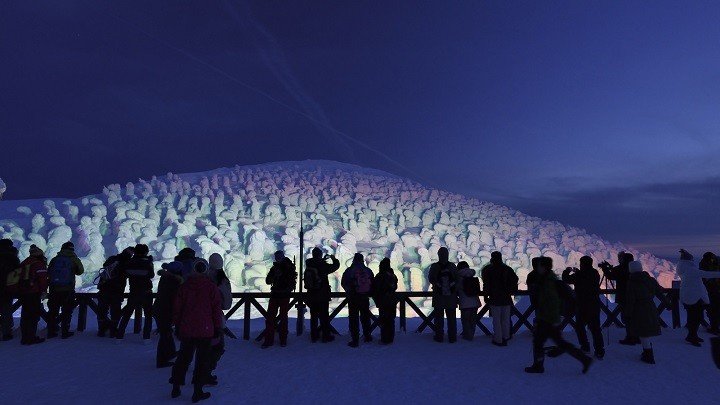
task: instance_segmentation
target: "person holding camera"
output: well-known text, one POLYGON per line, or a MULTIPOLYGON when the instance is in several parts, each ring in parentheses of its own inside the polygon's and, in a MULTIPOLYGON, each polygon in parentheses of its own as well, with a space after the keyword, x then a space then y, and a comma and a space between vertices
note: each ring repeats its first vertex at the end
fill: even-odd
POLYGON ((600 321, 600 276, 598 270, 593 267, 593 259, 588 256, 583 256, 580 260, 580 269, 568 267, 562 274, 562 280, 569 284, 574 285, 577 305, 576 320, 575 328, 579 344, 584 352, 588 353, 590 349, 586 328, 590 330, 593 340, 595 358, 600 359, 604 358, 605 350, 600 321))
POLYGON ((331 289, 329 283, 328 276, 339 269, 340 265, 339 260, 333 255, 324 255, 320 248, 316 247, 311 250, 312 257, 305 262, 306 266, 303 274, 304 285, 307 292, 307 303, 310 309, 311 323, 311 339, 313 343, 317 342, 321 337, 323 344, 334 340, 330 323, 329 312, 329 306, 331 289), (329 258, 331 263, 326 262, 329 258))
POLYGON ((716 279, 720 278, 720 272, 708 271, 700 270, 694 261, 694 257, 687 251, 681 248, 680 253, 680 259, 677 266, 677 273, 681 280, 680 289, 680 300, 685 308, 687 313, 687 324, 688 334, 685 340, 693 346, 700 347, 704 340, 698 336, 698 331, 702 318, 703 309, 710 302, 707 291, 703 283, 703 279, 716 279))
MULTIPOLYGON (((630 274, 628 266, 630 262, 634 261, 634 256, 626 252, 622 251, 618 253, 618 265, 613 267, 606 261, 601 262, 599 266, 602 270, 605 277, 608 279, 616 282, 615 288, 616 292, 615 297, 616 304, 620 307, 621 317, 625 324, 625 300, 627 293, 627 282, 630 274)), ((624 345, 635 345, 640 344, 640 340, 637 336, 633 336, 626 327, 626 337, 618 342, 624 345)))
POLYGON ((525 373, 544 373, 545 344, 548 339, 552 339, 557 345, 559 354, 567 353, 583 364, 582 372, 586 374, 593 360, 576 347, 562 338, 561 323, 561 311, 562 301, 559 291, 559 281, 552 270, 552 259, 548 257, 541 257, 536 261, 532 261, 535 267, 532 279, 528 275, 528 289, 532 303, 536 307, 535 311, 536 315, 533 332, 533 354, 534 360, 532 365, 525 368, 525 373))
POLYGON ((266 283, 271 286, 271 296, 268 306, 268 315, 266 319, 265 338, 262 348, 266 348, 270 347, 274 344, 275 326, 276 318, 279 318, 279 336, 280 346, 284 348, 287 344, 288 328, 288 315, 290 299, 290 295, 295 289, 297 274, 294 263, 290 259, 286 257, 284 251, 276 251, 274 255, 275 260, 266 277, 266 283))
POLYGON ((173 386, 171 394, 172 398, 178 398, 181 394, 181 386, 185 384, 185 376, 190 364, 195 356, 195 363, 192 382, 194 386, 192 401, 196 402, 209 398, 211 394, 203 391, 203 386, 217 384, 210 378, 211 372, 209 359, 211 348, 211 339, 219 337, 222 332, 223 318, 221 293, 218 286, 206 275, 210 265, 204 260, 196 260, 193 271, 179 288, 173 305, 173 322, 177 336, 181 343, 177 358, 172 370, 170 382, 173 386))
POLYGON ((449 343, 455 343, 457 339, 456 314, 456 309, 458 305, 457 288, 458 278, 457 269, 454 263, 449 262, 449 251, 445 246, 438 249, 438 261, 432 264, 428 272, 428 280, 432 287, 433 292, 432 297, 432 302, 435 327, 435 332, 434 341, 441 343, 444 341, 444 317, 447 316, 448 326, 448 339, 449 343))

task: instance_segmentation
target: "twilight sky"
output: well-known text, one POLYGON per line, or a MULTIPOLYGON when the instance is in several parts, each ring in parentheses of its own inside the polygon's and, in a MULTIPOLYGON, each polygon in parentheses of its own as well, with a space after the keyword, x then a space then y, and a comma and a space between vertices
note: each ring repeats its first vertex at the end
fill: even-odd
POLYGON ((720 247, 720 3, 661 1, 476 2, 198 1, 66 1, 2 2, 0 8, 0 176, 8 185, 7 198, 73 197, 97 192, 105 185, 173 171, 178 173, 281 160, 330 159, 378 168, 437 187, 505 204, 533 215, 559 221, 669 257, 682 245, 699 253, 720 247))

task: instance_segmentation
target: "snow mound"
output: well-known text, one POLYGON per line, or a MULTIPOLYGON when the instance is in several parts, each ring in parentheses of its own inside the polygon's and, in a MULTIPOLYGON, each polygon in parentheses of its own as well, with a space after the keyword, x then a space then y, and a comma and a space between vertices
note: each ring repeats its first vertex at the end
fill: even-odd
MULTIPOLYGON (((369 266, 376 272, 381 258, 388 256, 400 279, 399 290, 428 290, 425 273, 441 246, 448 246, 452 261, 465 260, 476 269, 488 262, 492 251, 499 250, 524 282, 532 257, 542 255, 552 257, 558 270, 577 265, 581 256, 589 255, 597 262, 604 260, 613 261, 620 250, 631 251, 664 286, 669 286, 674 277, 674 265, 646 253, 641 253, 619 243, 610 243, 583 230, 529 216, 507 207, 424 186, 416 182, 380 171, 330 161, 304 161, 224 168, 201 173, 167 175, 104 187, 101 193, 76 199, 56 199, 0 202, 0 236, 12 239, 25 258, 31 244, 37 244, 51 258, 58 252, 62 243, 72 239, 87 271, 78 281, 78 289, 93 290, 92 283, 105 258, 130 245, 146 243, 157 263, 169 261, 184 247, 191 247, 204 257, 217 252, 225 257, 227 271, 236 291, 267 291, 264 278, 275 250, 281 249, 299 261, 299 233, 301 216, 305 225, 305 247, 319 246, 338 257, 343 265, 349 264, 356 250, 365 253, 369 266)), ((339 289, 340 271, 331 276, 331 288, 339 289)))

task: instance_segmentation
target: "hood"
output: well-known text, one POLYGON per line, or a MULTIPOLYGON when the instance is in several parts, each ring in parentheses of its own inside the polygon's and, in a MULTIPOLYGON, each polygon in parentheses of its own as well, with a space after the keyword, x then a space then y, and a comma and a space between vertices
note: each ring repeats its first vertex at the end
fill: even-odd
POLYGON ((472 277, 476 275, 476 270, 475 270, 471 268, 464 268, 459 270, 458 269, 458 274, 462 277, 472 277))
POLYGON ((58 256, 77 257, 76 253, 75 253, 74 249, 70 249, 64 248, 66 249, 62 249, 58 252, 58 256))
POLYGON ((213 253, 209 258, 209 266, 211 270, 218 270, 223 269, 224 263, 224 261, 221 255, 217 253, 213 253))

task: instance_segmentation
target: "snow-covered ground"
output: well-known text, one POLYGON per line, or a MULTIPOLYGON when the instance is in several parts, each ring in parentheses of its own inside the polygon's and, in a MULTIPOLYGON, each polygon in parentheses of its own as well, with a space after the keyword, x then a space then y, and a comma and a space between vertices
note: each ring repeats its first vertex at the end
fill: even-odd
MULTIPOLYGON (((227 351, 218 369, 219 387, 207 389, 214 395, 207 403, 247 403, 251 404, 300 403, 316 404, 335 403, 365 404, 398 403, 426 404, 451 403, 546 403, 559 404, 602 403, 691 404, 712 403, 720 397, 719 372, 711 362, 709 344, 697 349, 684 343, 684 329, 665 329, 655 344, 657 365, 646 365, 638 360, 640 348, 617 345, 622 330, 611 330, 611 342, 605 360, 596 362, 587 375, 580 374, 580 365, 567 356, 547 360, 545 375, 526 375, 522 369, 531 362, 531 340, 527 330, 517 334, 506 349, 492 346, 488 337, 481 336, 472 342, 460 341, 454 344, 432 342, 431 334, 409 332, 418 319, 408 319, 408 333, 398 332, 394 345, 362 344, 358 350, 346 347, 346 335, 330 344, 311 344, 307 334, 301 337, 290 336, 288 348, 274 347, 263 351, 255 341, 228 340, 227 351)), ((156 337, 150 346, 141 345, 138 335, 129 335, 121 345, 115 345, 112 339, 97 338, 92 323, 87 331, 68 340, 55 339, 32 347, 20 346, 18 340, 0 343, 0 392, 2 404, 87 403, 126 404, 149 403, 190 403, 191 387, 186 386, 180 399, 170 400, 169 369, 154 369, 156 337)), ((337 319, 333 324, 345 335, 346 319, 337 319)), ((230 327, 241 336, 240 321, 230 321, 230 327)), ((262 329, 262 323, 255 319, 253 337, 262 329)), ((565 331, 565 337, 575 342, 574 332, 565 331)))

